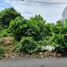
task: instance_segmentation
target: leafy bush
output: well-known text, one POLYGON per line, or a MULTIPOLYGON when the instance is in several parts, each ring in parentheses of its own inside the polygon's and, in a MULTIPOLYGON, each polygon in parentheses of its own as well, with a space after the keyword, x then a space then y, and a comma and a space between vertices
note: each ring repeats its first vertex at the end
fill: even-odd
POLYGON ((0 48, 0 57, 3 57, 5 55, 5 51, 3 47, 1 45, 0 48))
POLYGON ((9 31, 13 33, 16 38, 16 39, 20 40, 22 36, 23 37, 26 36, 24 37, 31 36, 36 40, 40 40, 47 36, 48 32, 45 26, 45 22, 43 20, 41 21, 40 19, 40 21, 35 18, 31 18, 31 19, 26 21, 23 17, 17 17, 16 19, 11 21, 8 29, 9 29, 9 31), (19 36, 18 37, 18 35, 19 35, 19 36))
POLYGON ((8 26, 10 21, 14 19, 18 16, 20 16, 20 14, 16 12, 13 8, 9 8, 7 9, 6 9, 0 12, 0 25, 4 26, 8 26))
POLYGON ((33 37, 23 37, 20 42, 20 44, 16 45, 14 48, 15 51, 18 52, 31 53, 37 52, 38 46, 37 48, 37 43, 31 38, 33 37))
POLYGON ((67 35, 59 34, 55 40, 55 41, 58 45, 56 48, 57 51, 61 53, 66 53, 67 51, 67 35))
POLYGON ((57 34, 62 33, 62 30, 63 26, 62 22, 58 21, 57 22, 54 27, 53 30, 54 33, 57 34))
POLYGON ((23 17, 17 17, 16 19, 11 21, 8 29, 8 32, 13 33, 13 34, 17 40, 20 40, 24 33, 21 32, 23 32, 22 28, 23 30, 23 27, 27 26, 25 25, 26 21, 23 17))
POLYGON ((2 31, 1 29, 0 38, 11 36, 13 36, 13 34, 12 33, 8 33, 7 29, 3 29, 2 31))
POLYGON ((39 21, 35 19, 32 19, 28 20, 28 21, 25 28, 26 29, 25 32, 25 36, 31 36, 36 40, 40 40, 44 38, 44 36, 45 38, 47 34, 47 30, 45 26, 45 22, 39 21))
POLYGON ((62 53, 67 53, 67 20, 63 21, 60 20, 55 23, 57 24, 50 23, 46 23, 46 21, 39 15, 35 15, 35 17, 33 17, 27 20, 23 17, 20 17, 22 16, 13 9, 14 8, 8 8, 10 9, 6 9, 1 12, 0 13, 0 38, 10 36, 14 36, 15 38, 16 41, 17 39, 17 44, 15 41, 14 44, 16 44, 14 48, 14 51, 19 52, 32 53, 42 51, 50 51, 48 50, 56 51, 62 53), (8 30, 7 28, 5 30, 5 27, 7 27, 8 26, 8 30), (2 27, 3 25, 4 27, 2 27), (19 42, 20 40, 20 44, 19 42))
POLYGON ((63 23, 62 33, 65 34, 67 34, 67 21, 66 19, 63 23))

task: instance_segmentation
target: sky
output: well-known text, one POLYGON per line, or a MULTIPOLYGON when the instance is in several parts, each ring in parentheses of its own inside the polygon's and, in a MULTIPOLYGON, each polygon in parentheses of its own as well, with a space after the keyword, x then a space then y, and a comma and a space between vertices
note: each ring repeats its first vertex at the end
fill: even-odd
MULTIPOLYGON (((9 4, 11 4, 11 6, 13 6, 15 10, 18 11, 19 13, 21 13, 22 16, 24 16, 25 18, 29 18, 33 16, 38 15, 40 14, 44 19, 46 19, 46 21, 48 21, 48 22, 56 22, 58 20, 62 18, 62 14, 65 7, 67 6, 67 4, 64 4, 64 3, 63 4, 61 3, 62 2, 62 0, 59 0, 60 4, 57 4, 58 0, 56 0, 56 2, 54 2, 54 5, 53 2, 52 3, 45 3, 45 1, 48 1, 48 0, 43 0, 41 1, 41 0, 32 0, 32 2, 30 2, 31 0, 26 0, 21 2, 21 1, 13 1, 13 2, 12 1, 11 2, 9 1, 9 4), (35 1, 33 2, 33 1, 35 1), (36 2, 35 2, 36 1, 36 2), (44 1, 44 2, 43 1, 44 1), (56 4, 55 4, 56 3, 56 4)), ((51 0, 51 1, 55 1, 55 0, 51 0)), ((49 1, 50 1, 50 0, 49 1)), ((64 0, 65 1, 65 0, 64 0)))
POLYGON ((6 8, 12 7, 8 4, 4 2, 6 1, 5 0, 0 0, 0 11, 5 9, 6 8))
POLYGON ((14 7, 14 8, 17 12, 21 13, 22 16, 24 16, 25 18, 32 17, 32 16, 35 16, 36 14, 40 14, 41 16, 44 17, 44 19, 46 19, 46 21, 48 21, 48 22, 56 22, 58 20, 62 18, 62 13, 63 13, 64 8, 67 6, 67 4, 65 4, 67 2, 67 0, 25 0, 25 2, 20 2, 18 0, 14 2, 13 0, 0 0, 0 10, 3 10, 3 9, 8 8, 12 6, 14 7), (64 4, 53 4, 53 1, 54 3, 64 3, 64 4), (31 2, 29 3, 28 1, 34 1, 34 2, 31 2), (49 2, 52 2, 52 4, 50 3, 49 2), (45 2, 48 2, 48 3, 45 3, 45 2), (38 4, 37 2, 39 2, 38 4), (48 2, 48 1, 50 1, 48 2), (7 1, 7 2, 6 2, 7 1), (13 1, 13 2, 12 1, 13 1), (18 1, 18 2, 17 1, 18 1), (65 3, 64 3, 65 2, 65 3), (10 4, 10 5, 9 4, 10 4), (11 5, 11 6, 10 5, 11 5), (32 8, 33 7, 33 8, 32 8))
MULTIPOLYGON (((45 2, 54 2, 59 3, 59 2, 63 3, 67 3, 67 0, 24 0, 27 1, 32 1, 45 2)), ((3 1, 9 1, 7 0, 0 0, 0 10, 3 10, 5 8, 9 8, 11 6, 3 1)), ((11 1, 12 1, 13 0, 11 0, 11 1)))

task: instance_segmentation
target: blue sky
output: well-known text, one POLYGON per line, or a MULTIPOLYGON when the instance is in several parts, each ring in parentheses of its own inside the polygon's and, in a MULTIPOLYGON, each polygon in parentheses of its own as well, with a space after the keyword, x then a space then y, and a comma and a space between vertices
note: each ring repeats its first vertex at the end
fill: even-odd
POLYGON ((4 0, 0 0, 0 11, 6 8, 9 8, 11 6, 3 1, 6 1, 4 0))

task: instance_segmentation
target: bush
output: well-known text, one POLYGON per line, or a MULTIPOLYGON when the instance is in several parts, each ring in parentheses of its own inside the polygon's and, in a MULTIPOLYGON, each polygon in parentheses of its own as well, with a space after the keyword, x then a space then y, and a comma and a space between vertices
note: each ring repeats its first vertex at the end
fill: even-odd
POLYGON ((62 22, 61 20, 57 21, 57 22, 56 24, 50 23, 46 23, 46 21, 39 15, 35 15, 35 17, 33 17, 28 20, 24 19, 24 17, 20 17, 22 16, 13 9, 14 8, 8 8, 10 9, 6 9, 1 12, 0 13, 0 38, 4 37, 13 36, 16 38, 14 39, 18 41, 16 42, 18 43, 14 42, 16 44, 14 48, 15 51, 18 52, 32 53, 42 51, 47 51, 51 50, 54 51, 54 50, 61 53, 67 53, 67 20, 66 20, 62 22), (7 27, 8 25, 8 30, 6 27, 6 29, 1 26, 7 27))
POLYGON ((28 21, 25 28, 24 27, 25 31, 24 34, 25 32, 25 36, 31 36, 36 40, 41 40, 45 37, 46 37, 48 32, 47 31, 46 27, 45 26, 45 22, 39 21, 35 19, 32 19, 28 20, 28 21))
POLYGON ((1 45, 0 48, 0 57, 3 57, 5 55, 5 51, 3 47, 1 45))
POLYGON ((56 48, 57 51, 61 53, 67 53, 67 35, 65 34, 66 35, 62 34, 59 34, 56 39, 55 41, 58 45, 56 48))
POLYGON ((65 34, 67 34, 67 21, 66 19, 63 23, 62 33, 65 34))
POLYGON ((23 37, 20 42, 20 44, 16 45, 14 48, 15 51, 18 52, 31 53, 37 52, 38 46, 37 48, 37 43, 31 38, 33 37, 23 37))
POLYGON ((22 31, 23 27, 27 26, 25 25, 26 21, 23 17, 17 17, 16 19, 11 21, 9 26, 8 31, 9 33, 13 33, 13 34, 18 41, 20 41, 20 40, 24 33, 23 32, 22 34, 23 30, 22 31))
POLYGON ((0 12, 0 25, 4 26, 8 26, 10 21, 14 19, 18 16, 20 16, 20 14, 16 12, 13 8, 9 8, 7 9, 6 9, 0 12))
POLYGON ((34 38, 36 40, 40 40, 47 36, 48 32, 45 26, 45 22, 43 20, 41 21, 40 19, 40 21, 35 18, 33 18, 29 20, 26 21, 23 17, 17 17, 16 19, 11 21, 8 29, 9 29, 9 31, 13 33, 16 39, 19 40, 20 40, 22 36, 23 37, 26 36, 24 37, 30 36, 34 38), (18 37, 18 35, 19 35, 19 36, 18 37))
POLYGON ((11 36, 13 36, 13 34, 12 33, 8 33, 7 29, 3 29, 2 31, 1 29, 0 38, 11 36))

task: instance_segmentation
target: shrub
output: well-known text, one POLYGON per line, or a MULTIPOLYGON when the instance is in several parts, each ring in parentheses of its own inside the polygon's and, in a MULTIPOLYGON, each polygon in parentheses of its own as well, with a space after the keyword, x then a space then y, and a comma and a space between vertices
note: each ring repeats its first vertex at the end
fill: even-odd
POLYGON ((8 32, 13 33, 13 34, 18 41, 20 40, 23 35, 22 31, 23 32, 22 28, 23 30, 23 27, 25 27, 26 20, 22 17, 17 17, 16 19, 11 21, 8 29, 8 32))
POLYGON ((0 57, 3 57, 5 55, 5 51, 3 47, 1 45, 0 48, 0 57))
POLYGON ((13 34, 12 33, 8 33, 7 29, 3 29, 2 31, 1 29, 0 38, 11 36, 13 36, 13 34))
POLYGON ((14 19, 18 16, 20 16, 20 14, 16 12, 13 8, 9 8, 7 9, 6 9, 0 12, 0 25, 4 26, 8 26, 10 21, 14 19))
POLYGON ((59 34, 63 33, 63 22, 59 21, 58 20, 54 27, 54 33, 56 34, 58 34, 61 33, 59 34))
POLYGON ((46 28, 44 24, 45 24, 44 21, 39 20, 41 21, 36 20, 38 19, 33 19, 33 18, 27 21, 22 17, 17 17, 16 19, 11 21, 8 29, 9 29, 10 32, 12 32, 17 40, 18 40, 22 39, 20 38, 25 36, 28 37, 26 36, 31 36, 36 40, 40 40, 44 38, 47 34, 48 33, 46 28), (18 35, 19 35, 19 36, 18 37, 18 35))
POLYGON ((65 34, 67 34, 67 21, 66 19, 63 23, 62 33, 65 34))
POLYGON ((25 36, 31 36, 36 40, 42 40, 45 36, 46 38, 47 32, 47 30, 45 26, 45 22, 43 23, 42 21, 38 21, 35 19, 32 19, 28 20, 28 21, 25 28, 24 27, 25 31, 25 36))
POLYGON ((54 36, 47 36, 46 38, 42 40, 37 42, 39 49, 38 51, 52 51, 50 52, 54 51, 57 45, 53 40, 54 40, 54 36))
POLYGON ((37 52, 38 46, 37 48, 37 43, 31 38, 33 37, 23 37, 20 42, 20 44, 16 45, 14 48, 15 51, 18 52, 31 53, 37 52))
POLYGON ((62 34, 59 34, 56 39, 55 41, 58 45, 56 48, 57 51, 61 53, 67 53, 67 35, 65 34, 66 35, 62 34))

